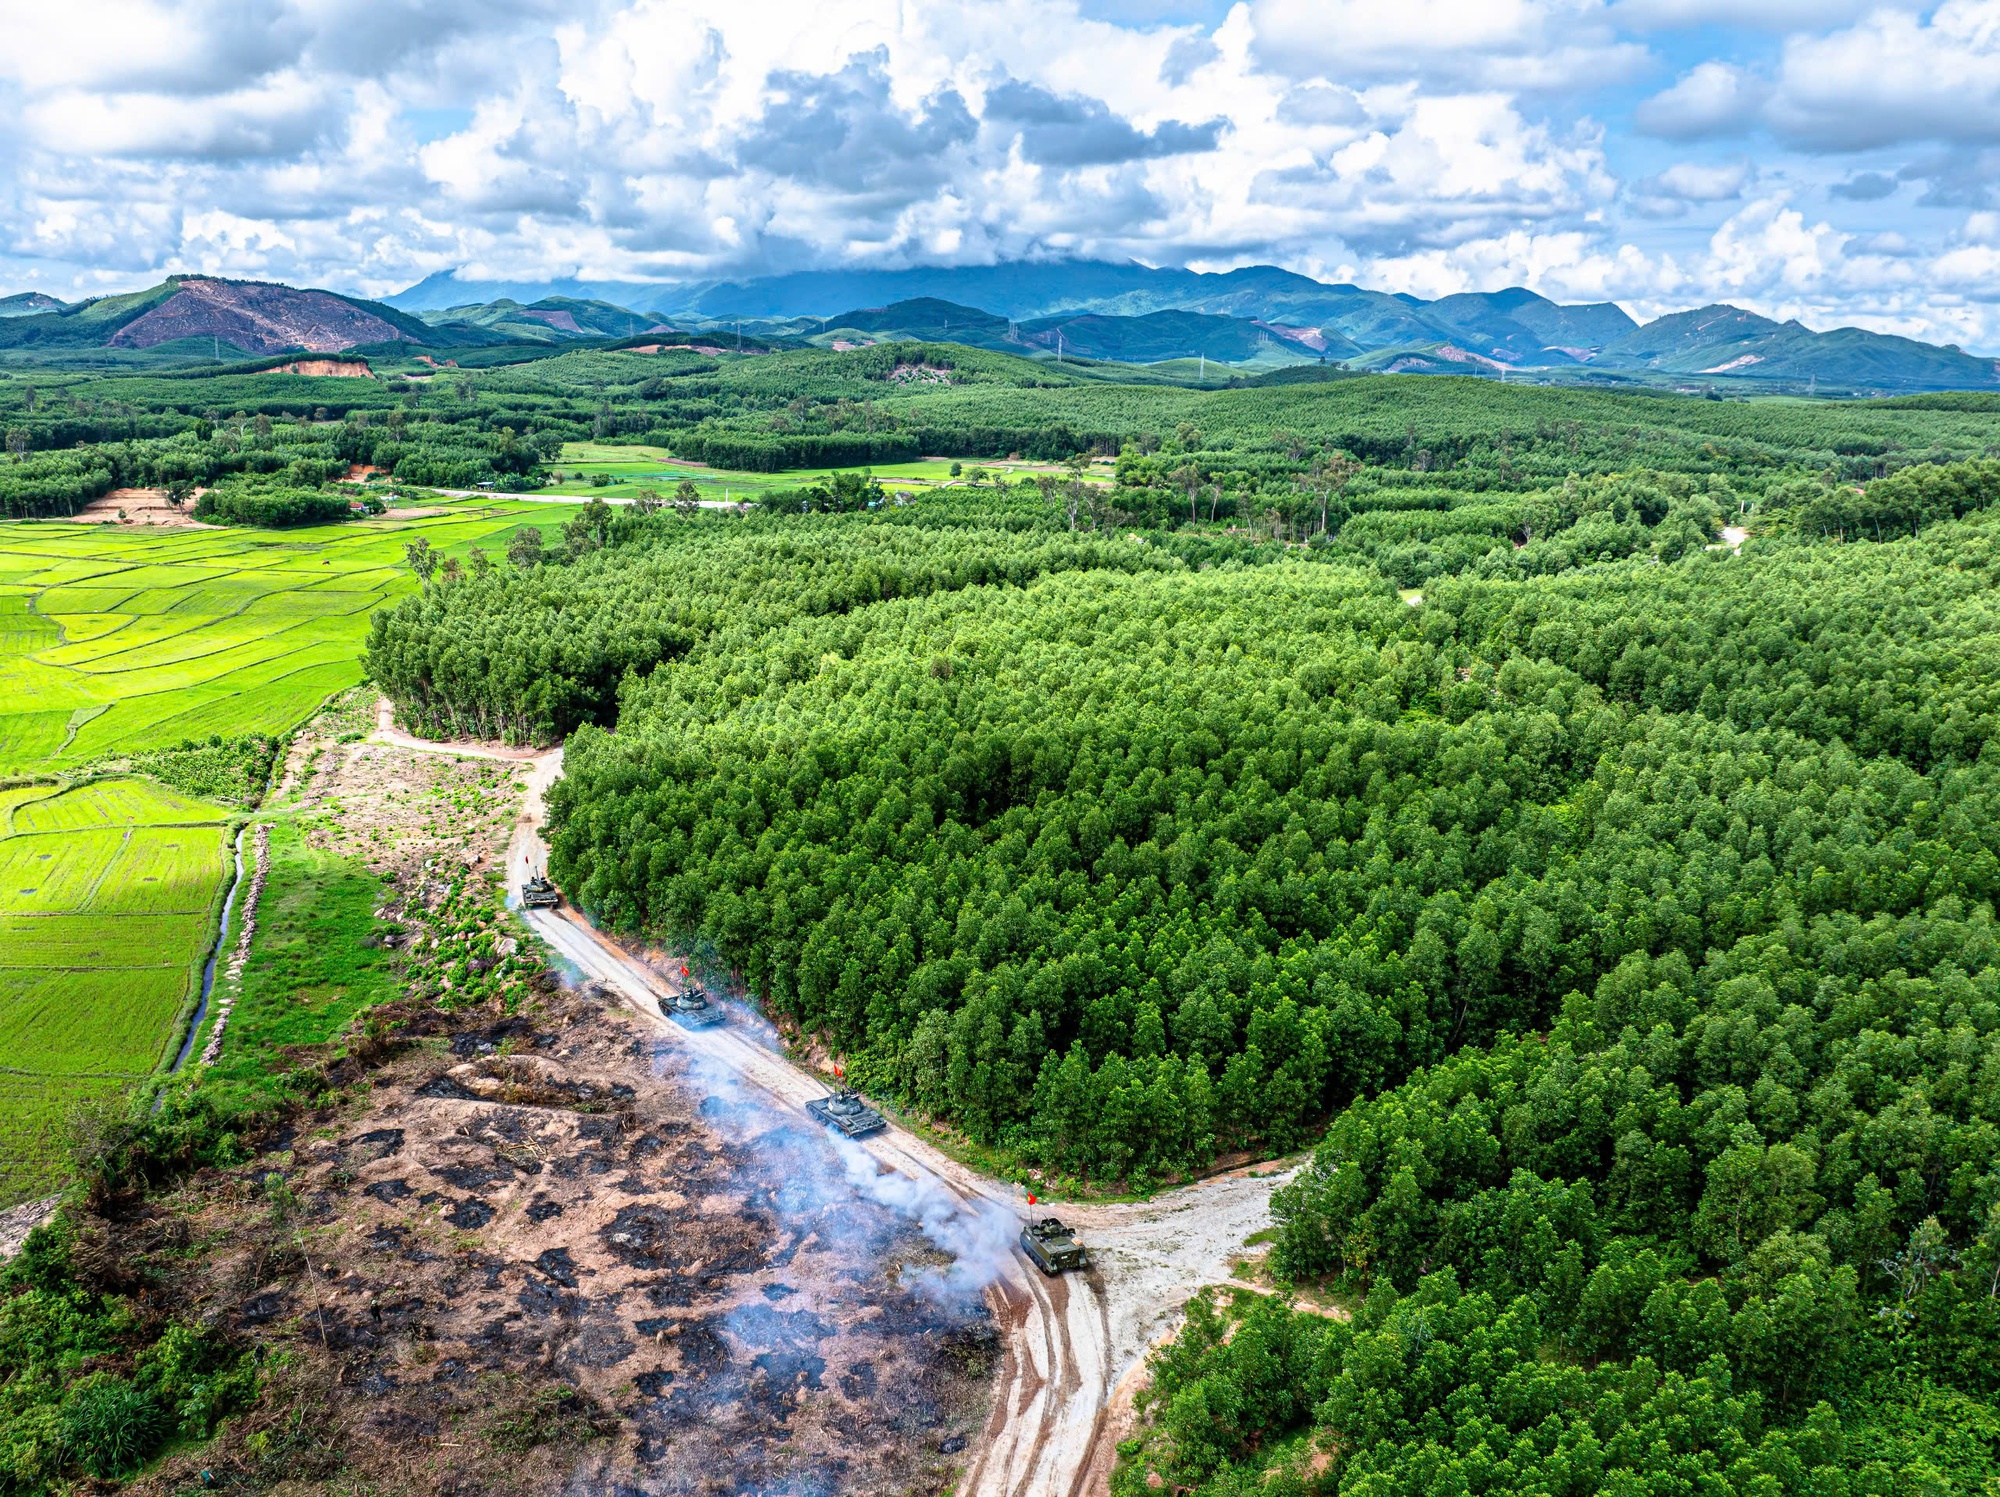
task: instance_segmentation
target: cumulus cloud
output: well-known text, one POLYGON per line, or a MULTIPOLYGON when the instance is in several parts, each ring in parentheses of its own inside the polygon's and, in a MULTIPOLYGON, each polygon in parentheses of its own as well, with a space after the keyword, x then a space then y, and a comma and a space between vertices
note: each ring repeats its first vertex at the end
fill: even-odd
POLYGON ((1220 59, 1222 54, 1213 37, 1196 32, 1178 37, 1169 49, 1159 71, 1159 77, 1165 83, 1176 86, 1187 83, 1199 70, 1220 59))
POLYGON ((952 151, 972 140, 978 127, 960 94, 942 87, 912 109, 901 109, 892 98, 885 50, 853 59, 837 73, 820 75, 798 72, 773 73, 768 81, 770 97, 761 116, 742 137, 735 154, 739 163, 806 186, 832 186, 851 193, 892 194, 935 185, 949 169, 952 151))
POLYGON ((1147 133, 1112 112, 1102 101, 1081 95, 1060 96, 1035 84, 1009 79, 989 89, 985 97, 985 120, 1017 135, 1026 159, 1039 165, 1070 167, 1107 164, 1213 150, 1226 122, 1217 118, 1194 126, 1177 120, 1164 121, 1147 133))
POLYGON ((1746 186, 1755 180, 1755 169, 1746 161, 1714 163, 1681 162, 1675 164, 1634 186, 1634 207, 1645 216, 1656 218, 1683 217, 1696 205, 1733 201, 1741 197, 1746 186))
POLYGON ((1810 150, 1852 151, 1923 139, 1957 142, 2000 142, 2000 10, 1986 0, 1947 0, 1930 16, 1893 10, 1877 10, 1852 27, 1823 36, 1801 35, 1786 40, 1781 75, 1766 112, 1770 125, 1781 138, 1810 150))
POLYGON ((1252 0, 1258 59, 1275 73, 1343 78, 1417 78, 1459 86, 1525 89, 1570 88, 1586 75, 1600 85, 1629 75, 1645 63, 1645 48, 1614 33, 1600 0, 1399 0, 1394 5, 1372 0, 1252 0))
POLYGON ((1739 133, 1751 124, 1770 93, 1767 84, 1731 63, 1712 60, 1699 64, 1669 88, 1641 102, 1635 111, 1635 123, 1645 133, 1671 140, 1688 140, 1739 133))
POLYGON ((1713 25, 1721 25, 1781 33, 1797 28, 1827 26, 1849 21, 1880 6, 1883 0, 1615 0, 1609 14, 1616 23, 1639 30, 1660 30, 1713 25))
POLYGON ((1347 87, 1316 80, 1287 91, 1278 105, 1278 119, 1287 124, 1307 127, 1319 125, 1348 126, 1359 124, 1367 118, 1367 112, 1356 93, 1347 87))
POLYGON ((1260 262, 1422 295, 1523 284, 1565 299, 1617 299, 1641 313, 1734 296, 1767 311, 1969 336, 2000 327, 1982 215, 2000 203, 2000 12, 1987 0, 1425 0, 1241 0, 1228 9, 1072 0, 177 0, 76 0, 17 10, 0 63, 0 258, 14 279, 67 293, 144 283, 168 268, 264 275, 381 294, 448 266, 474 277, 727 278, 810 265, 964 262, 1062 254, 1222 268, 1260 262), (1661 141, 1755 139, 1756 166, 1697 147, 1675 161, 1632 130, 1661 141), (1703 52, 1709 26, 1771 33, 1735 54, 1703 52), (1840 231, 1804 211, 1804 182, 1840 205, 1840 231), (1618 83, 1650 92, 1629 114, 1615 102, 1618 83))

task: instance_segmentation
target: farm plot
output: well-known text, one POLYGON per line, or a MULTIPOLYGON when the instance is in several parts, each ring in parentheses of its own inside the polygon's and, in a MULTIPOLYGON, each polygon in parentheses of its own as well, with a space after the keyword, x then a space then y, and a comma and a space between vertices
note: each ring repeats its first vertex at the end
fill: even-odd
POLYGON ((0 773, 72 768, 107 756, 172 746, 186 739, 289 731, 330 695, 360 680, 358 658, 372 610, 416 585, 402 560, 405 543, 420 535, 443 554, 463 557, 475 544, 498 556, 517 526, 555 527, 563 517, 544 506, 498 499, 450 505, 444 513, 417 520, 383 520, 281 532, 234 529, 161 529, 41 522, 0 523, 0 773))
MULTIPOLYGON (((0 773, 68 771, 108 757, 217 736, 287 732, 360 677, 359 654, 372 610, 414 586, 403 547, 419 534, 441 553, 463 557, 474 544, 499 555, 517 526, 556 527, 563 517, 546 506, 482 498, 417 521, 384 520, 285 532, 125 527, 39 522, 0 524, 0 773)), ((63 1117, 77 1101, 116 1095, 159 1065, 196 987, 217 914, 228 858, 224 809, 136 779, 116 779, 63 790, 49 785, 0 791, 0 1208, 58 1180, 63 1117)))
POLYGON ((55 1180, 62 1120, 72 1103, 116 1093, 155 1068, 174 1038, 175 1021, 194 992, 219 905, 228 856, 226 810, 137 780, 112 780, 70 788, 43 786, 0 792, 0 1087, 0 1207, 36 1193, 55 1180))

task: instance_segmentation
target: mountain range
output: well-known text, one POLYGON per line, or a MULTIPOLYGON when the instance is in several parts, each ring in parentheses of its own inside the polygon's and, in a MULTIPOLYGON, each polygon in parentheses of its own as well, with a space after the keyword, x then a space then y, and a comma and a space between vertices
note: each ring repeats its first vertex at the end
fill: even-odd
POLYGON ((478 282, 439 272, 386 301, 429 317, 445 305, 560 297, 606 303, 688 326, 735 325, 761 333, 850 342, 847 334, 914 336, 1022 348, 1062 348, 1080 357, 1149 362, 1185 356, 1247 367, 1326 359, 1380 372, 1534 373, 1535 377, 1685 386, 1689 381, 1843 392, 2000 388, 2000 364, 1957 349, 1853 328, 1819 332, 1729 306, 1706 307, 1640 324, 1615 303, 1559 304, 1521 287, 1427 299, 1318 280, 1268 265, 1217 273, 1092 261, 1055 261, 896 270, 806 271, 741 281, 667 284, 571 281, 538 284, 478 282))
POLYGON ((1841 393, 2000 388, 2000 363, 1948 347, 1846 327, 1822 333, 1729 306, 1709 306, 1640 324, 1614 303, 1559 304, 1521 287, 1429 299, 1325 282, 1266 265, 1213 274, 1088 260, 885 271, 815 271, 733 282, 667 285, 572 281, 546 285, 470 281, 443 272, 382 301, 211 276, 176 275, 145 291, 67 305, 35 292, 0 298, 0 349, 28 353, 98 350, 192 358, 220 347, 260 355, 405 345, 427 348, 617 342, 654 334, 739 328, 765 346, 846 346, 895 339, 959 342, 1021 354, 1177 368, 1184 359, 1248 374, 1326 361, 1364 372, 1461 374, 1685 388, 1702 385, 1841 393))

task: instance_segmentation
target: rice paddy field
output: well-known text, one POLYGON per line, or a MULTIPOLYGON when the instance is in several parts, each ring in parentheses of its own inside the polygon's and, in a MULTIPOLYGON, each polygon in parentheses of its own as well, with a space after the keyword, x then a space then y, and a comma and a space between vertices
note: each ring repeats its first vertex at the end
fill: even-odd
POLYGON ((441 514, 286 531, 24 522, 0 525, 0 773, 18 784, 0 791, 0 1209, 57 1184, 64 1119, 75 1103, 116 1095, 171 1061, 218 921, 229 866, 230 811, 135 778, 89 779, 92 762, 216 735, 285 734, 362 676, 358 659, 372 610, 415 586, 403 549, 418 534, 449 556, 480 545, 497 557, 517 526, 557 527, 563 507, 479 498, 443 505, 441 514))
POLYGON ((64 1116, 76 1102, 120 1092, 168 1058, 182 1013, 194 997, 219 910, 229 858, 228 811, 137 779, 115 779, 68 787, 44 784, 0 791, 0 1066, 0 1207, 37 1194, 55 1181, 64 1116))
POLYGON ((564 516, 550 507, 505 500, 475 500, 450 505, 438 516, 284 531, 91 525, 42 521, 0 525, 0 775, 65 770, 108 756, 209 738, 289 731, 330 694, 360 681, 358 658, 372 610, 415 584, 403 560, 403 546, 417 534, 448 554, 462 555, 475 543, 502 555, 510 532, 524 523, 553 528, 564 516))

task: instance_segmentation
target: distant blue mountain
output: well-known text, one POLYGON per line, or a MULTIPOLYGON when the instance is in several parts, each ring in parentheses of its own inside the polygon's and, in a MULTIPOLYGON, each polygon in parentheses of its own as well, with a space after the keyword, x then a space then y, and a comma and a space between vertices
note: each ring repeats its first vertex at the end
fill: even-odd
MULTIPOLYGON (((927 308, 944 304, 1016 325, 1008 341, 1035 341, 1019 325, 1036 324, 1036 334, 1089 317, 1065 342, 1149 354, 1168 347, 1316 350, 1362 367, 1411 372, 1539 371, 1652 382, 1718 377, 1859 390, 2000 389, 2000 365, 1962 352, 1849 328, 1820 333, 1727 307, 1673 315, 1643 327, 1613 303, 1562 305, 1522 288, 1426 299, 1322 281, 1267 265, 1215 273, 1102 261, 1056 260, 978 266, 805 271, 745 280, 670 284, 572 280, 530 283, 471 281, 443 271, 386 300, 408 312, 558 296, 603 302, 683 323, 814 320, 823 326, 901 328, 906 335, 930 337, 927 308), (1160 323, 1160 313, 1195 313, 1241 321, 1244 329, 1160 323), (1125 327, 1116 319, 1154 319, 1142 327, 1125 327)), ((1003 335, 961 322, 958 341, 986 341, 1003 335)))
POLYGON ((382 299, 386 304, 414 314, 509 300, 526 306, 551 297, 602 301, 631 310, 648 310, 664 288, 656 283, 567 279, 548 281, 501 281, 462 279, 456 270, 436 272, 401 292, 382 299))

